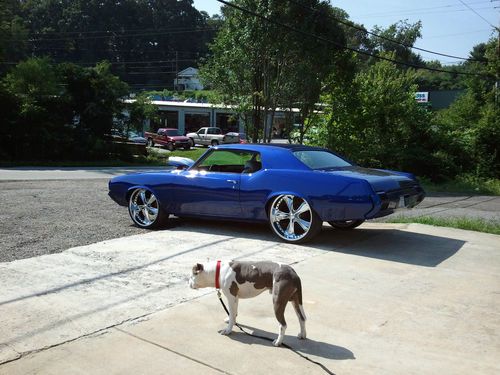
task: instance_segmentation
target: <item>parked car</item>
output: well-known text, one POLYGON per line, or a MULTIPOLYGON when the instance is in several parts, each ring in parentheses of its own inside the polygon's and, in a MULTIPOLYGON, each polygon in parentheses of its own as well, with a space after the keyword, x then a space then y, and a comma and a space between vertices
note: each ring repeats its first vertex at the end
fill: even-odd
POLYGON ((147 140, 147 146, 152 147, 156 144, 166 147, 170 151, 181 147, 185 149, 190 149, 189 139, 178 131, 178 129, 172 128, 159 128, 157 133, 145 132, 145 137, 147 140))
POLYGON ((136 132, 132 131, 130 131, 127 133, 118 129, 112 129, 111 132, 111 137, 113 141, 122 142, 130 142, 140 144, 146 144, 147 142, 146 138, 142 137, 141 135, 136 132))
POLYGON ((186 135, 189 139, 190 145, 193 146, 197 144, 207 146, 216 146, 220 144, 239 143, 240 139, 236 133, 230 133, 224 134, 220 128, 216 127, 204 127, 195 132, 189 133, 186 135))
POLYGON ((230 132, 226 134, 228 136, 235 137, 236 142, 233 143, 236 143, 244 144, 248 143, 247 138, 245 133, 231 132, 230 132))
POLYGON ((283 241, 297 243, 309 240, 319 232, 324 221, 339 229, 354 229, 366 220, 391 214, 399 209, 414 207, 424 199, 425 193, 416 178, 410 173, 363 168, 326 149, 299 145, 273 144, 236 144, 212 147, 195 162, 189 161, 182 167, 182 160, 177 160, 177 169, 156 172, 125 175, 112 178, 109 183, 109 195, 118 204, 127 207, 131 218, 136 225, 143 228, 151 228, 163 225, 171 214, 180 217, 194 217, 255 222, 268 222, 273 232, 283 241))

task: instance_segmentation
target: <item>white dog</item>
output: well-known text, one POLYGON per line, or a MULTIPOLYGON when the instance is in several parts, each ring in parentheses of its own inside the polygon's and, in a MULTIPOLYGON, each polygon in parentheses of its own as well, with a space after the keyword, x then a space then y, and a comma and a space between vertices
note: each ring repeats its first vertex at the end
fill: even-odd
POLYGON ((286 324, 284 313, 288 301, 292 302, 300 324, 300 332, 297 338, 306 339, 305 316, 302 304, 302 291, 300 279, 292 267, 272 262, 243 262, 235 261, 225 262, 217 261, 206 264, 196 264, 192 270, 192 275, 189 281, 189 286, 194 289, 209 287, 214 287, 221 290, 227 298, 228 302, 229 317, 227 327, 219 333, 226 335, 230 334, 236 319, 239 298, 249 298, 257 296, 265 290, 269 290, 273 297, 274 312, 279 324, 279 336, 273 343, 276 347, 281 345, 285 334, 286 324))

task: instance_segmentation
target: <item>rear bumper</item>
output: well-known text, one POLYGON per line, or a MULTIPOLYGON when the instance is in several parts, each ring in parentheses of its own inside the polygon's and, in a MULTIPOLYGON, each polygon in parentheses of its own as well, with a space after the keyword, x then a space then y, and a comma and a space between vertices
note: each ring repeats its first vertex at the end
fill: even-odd
POLYGON ((419 186, 414 186, 414 187, 398 190, 377 193, 377 201, 375 205, 375 209, 368 214, 366 218, 369 219, 381 217, 389 215, 401 210, 410 209, 422 202, 426 195, 424 190, 419 186))

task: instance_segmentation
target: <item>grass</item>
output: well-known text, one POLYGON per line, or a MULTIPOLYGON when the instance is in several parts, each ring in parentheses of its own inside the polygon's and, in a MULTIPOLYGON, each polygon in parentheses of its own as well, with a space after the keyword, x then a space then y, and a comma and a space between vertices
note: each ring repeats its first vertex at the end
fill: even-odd
POLYGON ((453 180, 437 184, 425 179, 422 179, 422 185, 427 192, 436 192, 459 193, 493 195, 500 195, 500 179, 488 179, 465 175, 466 176, 458 176, 453 180))
POLYGON ((415 223, 454 228, 500 235, 500 222, 496 221, 489 221, 479 218, 458 217, 454 218, 446 218, 425 216, 411 217, 404 217, 400 216, 389 219, 387 222, 394 223, 415 223))

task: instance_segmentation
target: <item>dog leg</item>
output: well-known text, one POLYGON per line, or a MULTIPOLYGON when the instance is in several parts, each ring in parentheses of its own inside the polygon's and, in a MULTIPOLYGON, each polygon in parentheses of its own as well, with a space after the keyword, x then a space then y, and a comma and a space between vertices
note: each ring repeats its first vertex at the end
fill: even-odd
POLYGON ((226 295, 228 303, 229 316, 228 319, 226 328, 218 332, 223 335, 227 335, 231 334, 233 326, 234 326, 236 319, 238 304, 238 298, 234 296, 230 295, 226 295))
POLYGON ((297 292, 293 297, 292 299, 292 303, 298 319, 299 320, 300 328, 300 332, 298 336, 296 336, 300 339, 306 339, 306 329, 305 325, 306 317, 303 308, 302 304, 299 303, 299 298, 297 294, 297 292))
POLYGON ((275 346, 279 346, 282 344, 287 326, 286 323, 284 316, 284 312, 286 307, 286 301, 285 303, 281 305, 276 303, 276 301, 273 301, 274 303, 275 316, 279 323, 279 333, 277 339, 273 341, 273 345, 275 346))

